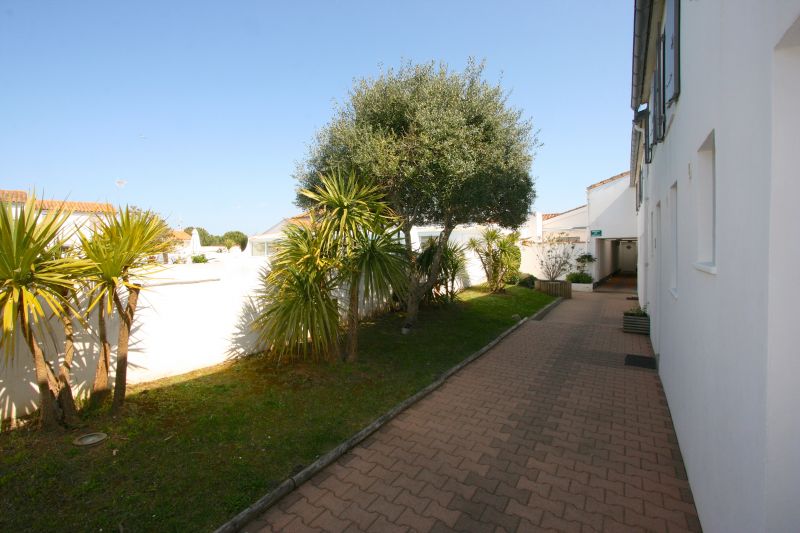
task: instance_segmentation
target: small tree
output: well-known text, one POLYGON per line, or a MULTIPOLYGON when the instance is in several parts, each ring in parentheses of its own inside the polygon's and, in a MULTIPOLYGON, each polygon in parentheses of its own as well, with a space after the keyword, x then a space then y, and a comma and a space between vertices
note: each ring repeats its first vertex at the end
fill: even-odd
POLYGON ((169 226, 154 212, 127 207, 101 219, 100 224, 91 237, 82 236, 82 249, 93 264, 90 293, 92 297, 87 311, 97 308, 98 318, 98 330, 101 346, 92 392, 92 402, 96 405, 105 401, 111 392, 108 374, 110 366, 111 347, 108 340, 107 319, 116 310, 120 317, 113 408, 116 412, 122 407, 126 394, 129 341, 139 297, 142 287, 143 268, 155 266, 149 259, 169 250, 172 244, 169 238, 169 226))
POLYGON ((237 230, 232 231, 228 231, 222 235, 222 239, 225 244, 226 248, 230 249, 233 245, 229 245, 229 241, 239 246, 242 251, 246 248, 248 241, 248 236, 242 232, 237 230))
MULTIPOLYGON (((9 203, 0 203, 0 318, 2 322, 2 331, 0 335, 0 348, 8 360, 14 356, 17 337, 21 335, 32 356, 37 384, 40 396, 40 421, 44 428, 56 427, 63 419, 64 409, 59 409, 58 400, 72 401, 72 395, 60 395, 60 382, 43 352, 41 335, 45 330, 45 322, 49 319, 46 309, 59 317, 74 315, 68 295, 74 290, 76 282, 85 271, 88 263, 70 256, 63 256, 61 250, 67 236, 62 234, 62 228, 70 213, 59 206, 45 212, 37 205, 35 196, 31 194, 25 204, 17 207, 9 203)), ((70 405, 66 410, 74 412, 74 405, 70 405)))
POLYGON ((566 233, 559 233, 559 234, 547 236, 544 240, 538 247, 539 264, 542 272, 548 281, 554 281, 569 271, 574 260, 575 252, 575 244, 570 241, 566 233))
MULTIPOLYGON (((374 180, 400 221, 409 268, 405 327, 416 323, 420 302, 436 282, 441 260, 451 233, 457 224, 495 222, 505 227, 516 227, 524 222, 535 195, 530 169, 537 140, 530 121, 522 117, 521 111, 508 105, 507 95, 503 88, 483 80, 483 65, 471 60, 463 72, 453 71, 444 64, 407 64, 396 70, 389 69, 377 77, 356 81, 347 101, 318 136, 308 159, 296 175, 302 189, 312 189, 319 184, 319 176, 338 169, 374 180), (422 223, 442 226, 429 275, 420 273, 414 264, 419 254, 412 246, 411 228, 422 223)), ((314 201, 300 194, 297 202, 303 206, 313 205, 314 201)))
POLYGON ((468 248, 475 252, 479 259, 486 275, 489 287, 492 292, 503 292, 507 276, 513 272, 518 272, 519 267, 520 253, 517 244, 520 235, 515 232, 504 235, 495 228, 488 228, 483 231, 480 239, 469 239, 468 248))

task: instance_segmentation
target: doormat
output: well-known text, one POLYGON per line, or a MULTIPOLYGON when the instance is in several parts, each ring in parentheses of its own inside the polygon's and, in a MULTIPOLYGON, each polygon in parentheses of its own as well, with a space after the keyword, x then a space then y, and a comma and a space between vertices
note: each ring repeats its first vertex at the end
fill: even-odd
POLYGON ((656 361, 655 357, 633 354, 626 354, 624 365, 650 369, 656 369, 656 361))

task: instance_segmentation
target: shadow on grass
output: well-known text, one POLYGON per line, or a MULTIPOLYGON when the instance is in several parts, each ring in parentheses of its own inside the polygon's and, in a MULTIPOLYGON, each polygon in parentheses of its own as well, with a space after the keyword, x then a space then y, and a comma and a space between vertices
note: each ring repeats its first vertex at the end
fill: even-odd
POLYGON ((283 480, 289 474, 323 454, 400 401, 432 382, 436 377, 486 344, 516 321, 514 315, 529 316, 552 300, 549 296, 519 287, 511 287, 506 295, 496 295, 475 289, 464 292, 459 303, 423 310, 418 325, 410 335, 401 335, 402 314, 389 314, 363 324, 360 337, 360 361, 355 364, 301 364, 278 366, 255 357, 133 387, 125 413, 118 418, 98 417, 89 421, 94 429, 109 433, 109 440, 93 448, 79 449, 71 445, 74 433, 48 434, 19 430, 0 435, 0 530, 17 531, 67 530, 72 531, 106 530, 143 531, 211 531, 283 480), (64 506, 51 506, 55 496, 64 506))

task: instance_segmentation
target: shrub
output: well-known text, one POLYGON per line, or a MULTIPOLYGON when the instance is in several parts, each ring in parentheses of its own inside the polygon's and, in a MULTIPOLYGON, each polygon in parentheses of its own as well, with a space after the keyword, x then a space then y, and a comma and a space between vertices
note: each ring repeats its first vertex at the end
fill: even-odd
POLYGON ((568 272, 574 260, 575 250, 575 243, 571 241, 565 232, 554 235, 550 235, 539 245, 538 250, 540 268, 548 281, 555 281, 562 275, 568 272))
POLYGON ((580 255, 575 259, 576 265, 578 272, 585 273, 587 268, 589 264, 596 262, 596 258, 590 253, 585 253, 580 255))
POLYGON ((536 277, 534 275, 526 274, 520 274, 521 278, 518 282, 518 285, 531 289, 533 289, 535 286, 536 277))
POLYGON ((627 316, 632 316, 647 317, 648 315, 646 309, 639 306, 636 306, 622 313, 627 316))
POLYGON ((192 263, 206 263, 209 261, 208 260, 204 254, 199 254, 197 255, 193 255, 191 259, 192 259, 192 263))
POLYGON ((593 277, 589 274, 585 272, 572 272, 566 275, 566 279, 568 282, 575 283, 593 283, 593 277))
POLYGON ((473 238, 469 240, 467 247, 476 253, 484 269, 489 287, 492 292, 500 292, 504 290, 504 286, 510 273, 518 272, 521 259, 521 253, 517 243, 520 235, 516 232, 504 235, 499 230, 492 228, 486 228, 479 239, 473 238))
POLYGON ((416 264, 420 273, 436 280, 433 286, 424 299, 428 302, 433 302, 440 300, 451 302, 457 300, 457 295, 464 287, 468 279, 467 274, 467 262, 464 246, 447 241, 442 255, 438 274, 434 276, 431 272, 433 258, 438 245, 435 239, 429 240, 418 256, 416 264))

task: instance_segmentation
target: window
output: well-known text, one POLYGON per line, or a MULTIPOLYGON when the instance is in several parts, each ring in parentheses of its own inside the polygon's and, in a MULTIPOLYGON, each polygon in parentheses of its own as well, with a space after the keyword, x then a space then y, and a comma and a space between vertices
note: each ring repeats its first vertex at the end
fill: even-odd
POLYGON ((670 107, 677 101, 680 90, 680 63, 679 59, 680 43, 680 0, 667 0, 665 16, 664 47, 664 99, 666 103, 670 107))
POLYGON ((696 203, 697 225, 696 229, 697 241, 697 261, 694 267, 709 273, 716 273, 716 190, 715 135, 713 130, 707 137, 700 147, 697 154, 697 167, 692 177, 692 187, 696 203))
POLYGON ((671 241, 671 257, 670 280, 670 290, 675 297, 677 297, 678 253, 679 249, 678 236, 678 187, 677 182, 670 187, 669 198, 670 221, 671 229, 670 235, 671 241))
POLYGON ((266 256, 266 242, 252 242, 252 256, 266 256))

